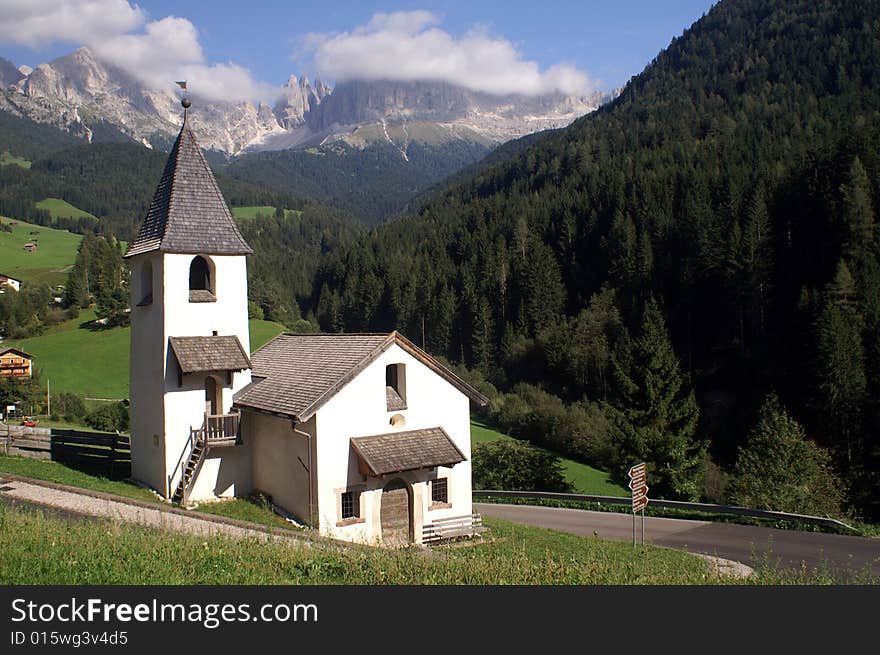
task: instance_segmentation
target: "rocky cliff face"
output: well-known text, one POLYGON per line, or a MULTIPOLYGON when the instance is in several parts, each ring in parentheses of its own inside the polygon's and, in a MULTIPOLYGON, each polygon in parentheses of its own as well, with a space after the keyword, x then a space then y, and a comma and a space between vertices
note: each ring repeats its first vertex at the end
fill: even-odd
MULTIPOLYGON (((580 97, 556 95, 537 97, 512 96, 500 97, 478 93, 447 83, 426 82, 350 81, 331 89, 318 78, 311 84, 307 78, 290 77, 273 106, 243 102, 230 103, 201 101, 195 94, 190 117, 203 145, 235 156, 243 151, 276 150, 305 145, 314 145, 341 140, 360 148, 374 141, 405 142, 415 140, 475 140, 494 145, 539 130, 563 126, 597 107, 603 99, 598 94, 580 97)), ((165 147, 180 127, 181 115, 178 97, 171 91, 149 90, 132 77, 95 57, 89 49, 83 48, 45 64, 24 75, 9 62, 0 59, 0 109, 92 138, 96 123, 108 125, 144 145, 165 147)))
POLYGON ((5 88, 16 83, 25 76, 24 74, 17 69, 13 63, 6 59, 0 57, 0 87, 5 88))

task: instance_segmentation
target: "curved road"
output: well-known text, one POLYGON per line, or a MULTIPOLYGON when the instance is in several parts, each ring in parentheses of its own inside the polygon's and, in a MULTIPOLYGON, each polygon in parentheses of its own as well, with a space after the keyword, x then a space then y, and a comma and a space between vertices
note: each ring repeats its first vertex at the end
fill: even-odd
MULTIPOLYGON (((880 539, 843 535, 786 530, 726 523, 645 517, 646 543, 735 560, 751 566, 766 561, 788 568, 800 568, 804 563, 810 570, 824 565, 834 570, 844 568, 850 571, 860 571, 868 566, 874 575, 880 576, 880 539)), ((482 515, 580 535, 632 542, 632 515, 562 508, 479 503, 474 506, 482 515)))

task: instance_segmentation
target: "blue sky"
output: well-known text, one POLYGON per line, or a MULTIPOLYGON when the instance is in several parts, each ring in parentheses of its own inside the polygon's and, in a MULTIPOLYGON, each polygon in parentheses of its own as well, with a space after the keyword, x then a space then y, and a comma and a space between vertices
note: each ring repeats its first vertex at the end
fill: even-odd
MULTIPOLYGON (((227 0, 139 0, 132 9, 140 9, 139 23, 128 31, 135 34, 145 31, 147 23, 171 16, 187 19, 197 31, 198 65, 232 64, 247 70, 254 80, 271 86, 283 83, 291 73, 313 74, 321 61, 339 76, 356 75, 337 60, 351 52, 350 44, 332 40, 335 34, 354 35, 378 13, 426 11, 433 17, 421 30, 437 29, 445 33, 456 46, 474 29, 489 40, 509 42, 519 60, 536 66, 538 76, 557 65, 585 74, 593 85, 605 89, 623 84, 712 6, 711 0, 678 0, 667 2, 652 0, 509 2, 474 0, 467 2, 360 2, 350 1, 322 3, 275 0, 246 2, 227 0), (312 33, 322 33, 321 50, 302 51, 305 35, 312 33), (326 50, 330 45, 339 46, 334 54, 326 50)), ((34 65, 71 51, 81 38, 98 38, 103 42, 112 42, 111 36, 81 37, 82 31, 58 29, 33 37, 28 44, 9 42, 19 39, 11 26, 4 32, 4 0, 0 0, 0 55, 17 63, 34 65)), ((106 2, 122 3, 126 0, 95 0, 98 4, 106 2)), ((59 6, 74 0, 58 0, 59 6)), ((389 65, 380 59, 375 66, 389 65)), ((412 47, 420 47, 417 39, 412 47)))

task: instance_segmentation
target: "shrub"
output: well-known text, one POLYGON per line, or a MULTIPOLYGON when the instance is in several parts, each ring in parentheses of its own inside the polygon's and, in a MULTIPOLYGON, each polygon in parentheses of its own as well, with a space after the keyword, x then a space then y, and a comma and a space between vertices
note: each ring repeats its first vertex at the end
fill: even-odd
POLYGON ((76 394, 67 392, 63 392, 52 396, 52 407, 53 413, 63 417, 67 420, 83 419, 87 412, 85 404, 82 397, 76 394))
POLYGON ((475 488, 482 489, 564 492, 571 491, 571 486, 564 477, 559 457, 548 452, 523 443, 505 440, 499 440, 476 445, 473 450, 473 483, 475 488))
POLYGON ((113 403, 103 403, 94 409, 86 415, 85 420, 86 424, 94 429, 107 432, 122 431, 126 431, 129 426, 129 411, 123 402, 115 402, 113 403))

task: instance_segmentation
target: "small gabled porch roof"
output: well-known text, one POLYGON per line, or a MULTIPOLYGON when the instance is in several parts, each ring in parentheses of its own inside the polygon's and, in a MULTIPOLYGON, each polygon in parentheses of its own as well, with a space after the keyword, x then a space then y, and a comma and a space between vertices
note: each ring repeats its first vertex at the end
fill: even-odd
POLYGON ((422 429, 351 438, 351 446, 359 458, 363 472, 374 477, 407 471, 438 467, 450 467, 466 460, 465 456, 441 427, 422 429))

